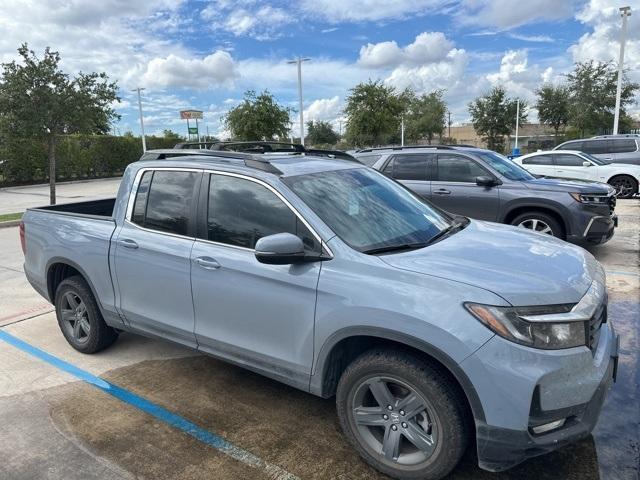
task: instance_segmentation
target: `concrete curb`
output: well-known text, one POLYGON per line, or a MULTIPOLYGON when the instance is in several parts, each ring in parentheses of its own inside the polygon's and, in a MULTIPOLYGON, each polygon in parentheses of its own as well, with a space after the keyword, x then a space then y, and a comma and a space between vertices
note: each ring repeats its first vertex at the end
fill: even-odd
POLYGON ((5 228, 19 226, 21 220, 12 220, 10 221, 0 222, 0 228, 5 228))

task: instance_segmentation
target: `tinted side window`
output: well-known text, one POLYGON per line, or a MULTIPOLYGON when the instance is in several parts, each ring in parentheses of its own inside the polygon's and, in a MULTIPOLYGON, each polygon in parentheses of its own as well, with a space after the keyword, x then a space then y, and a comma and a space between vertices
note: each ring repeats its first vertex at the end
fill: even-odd
POLYGON ((571 141, 559 147, 558 150, 573 150, 584 151, 583 148, 583 143, 585 142, 577 141, 571 141))
POLYGON ((381 155, 365 155, 363 156, 358 156, 357 159, 358 160, 364 164, 368 166, 373 166, 376 162, 378 160, 381 158, 381 155))
POLYGON ((132 213, 131 221, 139 225, 143 225, 145 215, 149 186, 153 175, 153 171, 146 171, 140 180, 132 213))
POLYGON ((246 179, 223 175, 211 175, 209 190, 207 225, 208 239, 216 242, 253 249, 257 241, 262 237, 278 233, 291 233, 300 237, 303 241, 307 250, 320 252, 320 245, 312 234, 287 205, 282 202, 274 193, 262 185, 246 179))
POLYGON ((611 153, 623 153, 634 152, 637 150, 636 141, 633 139, 614 139, 612 143, 612 148, 611 153))
POLYGON ((555 157, 555 162, 557 166, 583 166, 584 159, 576 155, 570 154, 556 154, 555 157))
POLYGON ((443 154, 438 156, 437 178, 439 181, 462 182, 475 183, 478 176, 485 176, 490 174, 476 162, 468 158, 456 155, 443 154))
POLYGON ((142 226, 152 229, 182 235, 188 235, 189 229, 194 189, 200 174, 195 172, 155 171, 153 175, 148 193, 147 206, 142 226))
POLYGON ((523 159, 522 163, 525 165, 553 165, 552 155, 538 155, 523 159))
POLYGON ((386 165, 382 171, 382 173, 390 177, 393 177, 394 160, 393 156, 387 163, 386 165))
POLYGON ((431 155, 419 154, 394 155, 394 159, 393 178, 400 180, 428 180, 428 161, 431 155))
POLYGON ((612 145, 612 140, 593 140, 583 142, 583 147, 581 151, 592 154, 602 154, 611 153, 612 145))

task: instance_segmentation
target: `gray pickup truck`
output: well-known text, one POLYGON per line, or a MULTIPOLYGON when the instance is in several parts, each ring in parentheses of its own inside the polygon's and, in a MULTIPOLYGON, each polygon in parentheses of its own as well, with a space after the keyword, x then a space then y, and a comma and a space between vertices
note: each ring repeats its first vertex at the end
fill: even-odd
POLYGON ((55 308, 60 329, 72 348, 90 354, 110 346, 123 331, 164 338, 255 371, 326 399, 335 396, 339 421, 348 440, 369 465, 398 479, 441 479, 455 468, 468 445, 476 445, 479 466, 497 472, 581 438, 593 430, 617 367, 618 338, 608 317, 604 269, 589 252, 550 236, 510 226, 449 215, 373 169, 353 161, 303 155, 260 155, 211 151, 177 157, 164 150, 154 158, 128 166, 115 199, 28 209, 20 227, 27 279, 55 308))

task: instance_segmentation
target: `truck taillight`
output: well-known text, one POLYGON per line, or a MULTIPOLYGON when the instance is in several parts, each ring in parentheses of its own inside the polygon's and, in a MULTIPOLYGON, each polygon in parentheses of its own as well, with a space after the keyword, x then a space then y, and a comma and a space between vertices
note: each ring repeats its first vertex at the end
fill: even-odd
POLYGON ((25 226, 23 221, 21 221, 19 225, 19 230, 21 246, 23 252, 26 256, 26 252, 25 231, 25 226))

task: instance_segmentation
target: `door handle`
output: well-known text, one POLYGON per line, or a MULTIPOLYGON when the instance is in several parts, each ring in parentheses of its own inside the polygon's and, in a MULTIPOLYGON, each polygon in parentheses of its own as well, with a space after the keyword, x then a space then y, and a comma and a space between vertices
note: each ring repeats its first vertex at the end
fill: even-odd
POLYGON ((123 239, 118 241, 119 245, 120 245, 126 248, 132 249, 136 249, 138 248, 138 244, 133 240, 129 239, 123 239))
POLYGON ((441 189, 436 190, 432 193, 439 195, 448 195, 452 192, 446 189, 441 188, 441 189))
POLYGON ((214 259, 210 257, 197 257, 194 262, 203 268, 209 270, 214 270, 220 268, 221 265, 214 259))

